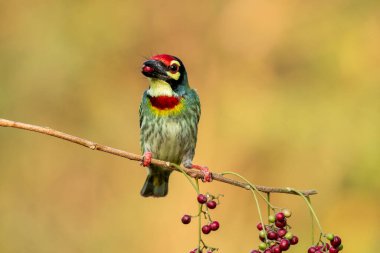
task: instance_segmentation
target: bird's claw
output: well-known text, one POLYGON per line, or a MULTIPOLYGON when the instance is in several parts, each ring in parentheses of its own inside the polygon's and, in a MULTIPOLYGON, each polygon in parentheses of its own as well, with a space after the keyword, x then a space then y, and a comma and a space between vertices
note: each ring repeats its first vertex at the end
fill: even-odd
POLYGON ((209 170, 207 166, 194 165, 190 166, 195 169, 197 169, 203 172, 204 176, 202 180, 204 182, 211 182, 212 180, 212 174, 209 170))
POLYGON ((152 152, 145 152, 143 156, 143 160, 141 164, 142 166, 147 167, 151 164, 152 156, 152 152))

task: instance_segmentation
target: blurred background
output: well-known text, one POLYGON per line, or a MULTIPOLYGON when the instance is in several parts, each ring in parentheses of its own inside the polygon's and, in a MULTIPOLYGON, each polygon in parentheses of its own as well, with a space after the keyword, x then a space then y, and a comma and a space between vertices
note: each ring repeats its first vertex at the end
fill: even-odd
MULTIPOLYGON (((139 153, 138 109, 141 97, 148 84, 140 72, 145 57, 160 53, 174 54, 185 63, 191 86, 197 89, 201 99, 202 111, 195 162, 208 165, 215 172, 229 170, 241 173, 256 184, 318 190, 312 201, 325 231, 338 234, 343 238, 344 252, 378 252, 378 227, 380 223, 380 167, 380 49, 380 2, 375 0, 291 1, 212 0, 208 1, 76 1, 19 0, 0 2, 0 117, 49 127, 130 152, 139 153)), ((185 226, 179 221, 184 213, 196 214, 197 208, 194 191, 182 175, 173 172, 168 197, 161 199, 143 198, 138 195, 146 176, 145 170, 136 162, 87 149, 65 141, 21 130, 0 128, 0 252, 188 252, 197 246, 196 222, 185 226)), ((259 220, 254 201, 249 192, 227 185, 215 182, 201 185, 201 191, 226 195, 212 214, 221 224, 220 230, 204 237, 207 242, 220 248, 220 252, 249 252, 259 244, 256 226, 259 220)), ((293 213, 290 223, 301 242, 290 252, 305 252, 310 243, 310 217, 305 204, 299 197, 288 195, 272 195, 274 205, 291 208, 293 213)))

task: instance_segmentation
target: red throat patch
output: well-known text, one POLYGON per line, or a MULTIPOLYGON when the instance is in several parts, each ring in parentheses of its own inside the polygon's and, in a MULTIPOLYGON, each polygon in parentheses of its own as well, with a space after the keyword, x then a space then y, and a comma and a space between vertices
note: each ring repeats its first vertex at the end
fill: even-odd
POLYGON ((157 97, 149 97, 151 103, 153 107, 155 107, 161 110, 170 109, 174 108, 174 107, 180 103, 180 97, 176 97, 172 96, 171 97, 167 96, 159 96, 157 97))
POLYGON ((161 61, 163 63, 167 66, 169 66, 171 61, 176 60, 173 56, 164 54, 160 54, 160 55, 153 56, 152 59, 155 60, 161 61))

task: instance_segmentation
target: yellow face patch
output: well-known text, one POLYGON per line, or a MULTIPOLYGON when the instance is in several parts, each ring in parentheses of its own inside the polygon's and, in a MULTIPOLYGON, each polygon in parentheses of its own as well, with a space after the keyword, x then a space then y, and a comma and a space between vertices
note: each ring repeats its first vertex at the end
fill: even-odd
POLYGON ((148 105, 152 113, 157 116, 166 116, 175 115, 181 112, 184 108, 184 98, 181 98, 178 104, 172 108, 160 109, 156 107, 153 106, 149 100, 148 101, 148 105))
POLYGON ((180 64, 177 60, 173 60, 170 62, 170 66, 176 65, 177 67, 178 65, 177 71, 174 73, 170 72, 172 71, 167 71, 166 74, 172 78, 172 79, 177 80, 180 78, 180 72, 178 70, 181 65, 180 64))

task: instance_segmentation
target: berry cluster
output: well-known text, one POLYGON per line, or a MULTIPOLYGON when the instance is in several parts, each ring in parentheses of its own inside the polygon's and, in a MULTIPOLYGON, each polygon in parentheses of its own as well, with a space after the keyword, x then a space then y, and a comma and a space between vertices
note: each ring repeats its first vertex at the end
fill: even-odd
MULTIPOLYGON (((208 224, 203 225, 201 228, 202 233, 206 235, 213 231, 217 231, 220 227, 220 223, 216 220, 212 220, 209 211, 209 209, 215 209, 216 207, 219 203, 219 197, 220 195, 216 197, 212 195, 208 194, 204 195, 205 194, 200 194, 197 196, 197 200, 200 205, 200 210, 197 216, 191 216, 187 214, 184 215, 181 220, 183 224, 188 224, 190 223, 192 218, 201 216, 203 214, 207 223, 208 224)), ((191 253, 197 253, 203 252, 203 249, 207 250, 207 253, 211 253, 216 250, 218 249, 210 247, 208 247, 201 239, 202 246, 203 246, 200 250, 200 252, 198 252, 198 248, 197 248, 193 250, 189 252, 191 253)))
POLYGON ((262 242, 259 246, 259 250, 252 250, 251 253, 280 253, 289 249, 291 245, 294 245, 298 243, 298 237, 292 234, 288 229, 290 228, 287 222, 287 218, 291 217, 291 212, 287 209, 277 213, 275 216, 271 215, 268 217, 269 223, 268 225, 264 225, 260 223, 256 226, 259 231, 259 238, 262 242))
POLYGON ((210 216, 208 212, 208 209, 215 209, 217 205, 217 203, 214 199, 216 198, 214 196, 208 195, 199 194, 197 198, 198 203, 199 203, 202 205, 206 205, 206 211, 202 212, 204 213, 206 218, 209 222, 203 226, 202 227, 202 233, 204 234, 208 234, 212 231, 215 231, 219 229, 220 225, 218 221, 212 221, 210 216))
POLYGON ((329 243, 325 243, 321 242, 316 245, 311 247, 308 249, 308 253, 337 253, 343 249, 343 245, 339 236, 335 236, 332 234, 326 234, 325 237, 331 242, 329 243))

